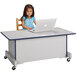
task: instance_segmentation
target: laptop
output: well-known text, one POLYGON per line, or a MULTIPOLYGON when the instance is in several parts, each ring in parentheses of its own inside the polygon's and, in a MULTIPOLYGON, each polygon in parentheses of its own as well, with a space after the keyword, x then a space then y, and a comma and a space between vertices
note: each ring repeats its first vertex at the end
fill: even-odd
POLYGON ((43 32, 52 31, 54 29, 56 21, 56 18, 52 19, 47 19, 37 20, 37 24, 35 25, 35 29, 29 30, 30 31, 34 33, 39 33, 43 32))

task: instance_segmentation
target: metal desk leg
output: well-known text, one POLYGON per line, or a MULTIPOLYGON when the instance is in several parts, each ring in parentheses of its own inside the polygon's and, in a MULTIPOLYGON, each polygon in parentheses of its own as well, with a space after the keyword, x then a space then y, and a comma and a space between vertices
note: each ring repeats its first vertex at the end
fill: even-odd
MULTIPOLYGON (((15 43, 15 61, 16 61, 16 39, 14 43, 15 43)), ((17 65, 16 63, 15 64, 12 68, 12 70, 15 70, 17 65)))
POLYGON ((68 47, 67 49, 68 45, 68 37, 67 36, 69 35, 66 35, 66 53, 67 61, 70 62, 71 57, 72 59, 72 55, 69 51, 68 53, 68 47))
POLYGON ((12 67, 12 70, 15 70, 17 65, 17 61, 16 61, 16 40, 13 41, 11 42, 11 41, 9 41, 9 47, 12 44, 13 46, 10 47, 11 49, 9 49, 9 51, 8 51, 7 50, 5 51, 5 56, 4 56, 4 59, 7 59, 8 57, 9 60, 14 66, 12 67), (13 51, 13 54, 11 52, 13 51), (13 49, 13 50, 10 50, 13 49), (13 54, 15 54, 13 55, 13 54))

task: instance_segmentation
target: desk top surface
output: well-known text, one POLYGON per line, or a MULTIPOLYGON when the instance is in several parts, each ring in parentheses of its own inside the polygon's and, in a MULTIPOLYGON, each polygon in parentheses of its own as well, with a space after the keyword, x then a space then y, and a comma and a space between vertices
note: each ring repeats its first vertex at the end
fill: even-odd
POLYGON ((24 39, 35 38, 42 37, 46 37, 51 36, 49 37, 54 36, 58 36, 67 35, 76 34, 76 33, 74 33, 70 31, 57 27, 55 27, 53 31, 39 32, 37 33, 36 31, 36 33, 28 31, 29 30, 25 30, 13 31, 4 31, 0 33, 3 34, 7 39, 12 40, 24 39))

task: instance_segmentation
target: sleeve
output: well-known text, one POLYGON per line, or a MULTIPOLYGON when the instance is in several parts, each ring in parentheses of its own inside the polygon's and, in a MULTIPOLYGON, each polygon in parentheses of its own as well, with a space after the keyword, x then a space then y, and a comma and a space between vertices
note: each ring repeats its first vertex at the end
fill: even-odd
POLYGON ((23 17, 21 18, 25 20, 25 17, 23 17))
POLYGON ((33 17, 33 22, 35 19, 35 17, 33 17))

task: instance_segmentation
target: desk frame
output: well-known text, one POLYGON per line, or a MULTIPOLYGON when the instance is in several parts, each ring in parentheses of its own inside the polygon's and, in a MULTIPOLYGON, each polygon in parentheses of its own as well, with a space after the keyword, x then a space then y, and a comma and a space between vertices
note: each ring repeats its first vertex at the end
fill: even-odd
POLYGON ((68 63, 72 57, 72 54, 68 52, 68 35, 72 35, 76 33, 68 34, 56 35, 51 36, 53 35, 49 36, 44 36, 40 37, 42 36, 38 37, 33 37, 27 38, 15 39, 10 39, 7 37, 1 32, 1 34, 3 34, 9 41, 14 40, 15 44, 15 57, 14 57, 7 51, 5 51, 5 57, 7 57, 14 66, 11 68, 15 68, 13 70, 15 69, 17 65, 16 54, 16 40, 20 40, 29 39, 42 38, 53 37, 66 36, 66 56, 68 63))

